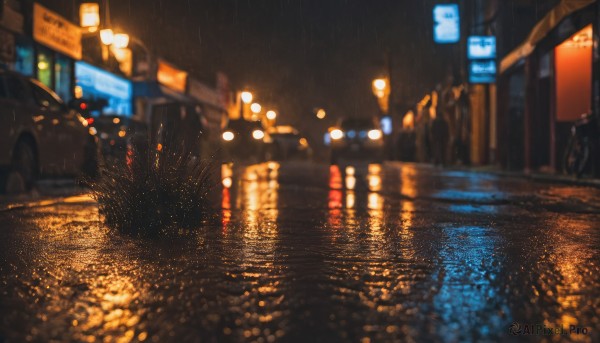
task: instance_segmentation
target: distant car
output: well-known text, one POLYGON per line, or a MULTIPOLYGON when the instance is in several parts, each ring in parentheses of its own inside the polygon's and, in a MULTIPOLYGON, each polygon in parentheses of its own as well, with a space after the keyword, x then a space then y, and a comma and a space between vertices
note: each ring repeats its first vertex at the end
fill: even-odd
POLYGON ((341 159, 363 159, 372 162, 380 163, 383 159, 384 155, 384 145, 383 134, 378 121, 374 118, 346 118, 339 121, 338 125, 329 129, 328 134, 331 146, 331 164, 338 164, 341 159))
POLYGON ((256 162, 271 159, 270 146, 271 141, 270 137, 263 127, 260 121, 248 121, 241 118, 236 120, 230 120, 227 125, 222 134, 223 146, 227 159, 231 159, 252 160, 256 162))
POLYGON ((98 168, 98 144, 96 136, 91 132, 87 122, 77 111, 69 109, 55 93, 38 81, 14 72, 0 71, 0 188, 5 187, 8 174, 19 175, 25 189, 30 189, 38 177, 46 175, 96 175, 98 168))
POLYGON ((268 130, 272 143, 271 143, 273 158, 277 160, 284 160, 292 158, 301 158, 305 159, 310 157, 313 154, 306 138, 301 136, 298 130, 290 126, 274 126, 268 130))
POLYGON ((103 158, 108 163, 118 163, 126 161, 127 148, 130 143, 133 136, 138 135, 144 137, 148 137, 148 129, 146 124, 126 116, 116 115, 99 115, 101 116, 87 118, 89 126, 96 131, 101 143, 103 158))

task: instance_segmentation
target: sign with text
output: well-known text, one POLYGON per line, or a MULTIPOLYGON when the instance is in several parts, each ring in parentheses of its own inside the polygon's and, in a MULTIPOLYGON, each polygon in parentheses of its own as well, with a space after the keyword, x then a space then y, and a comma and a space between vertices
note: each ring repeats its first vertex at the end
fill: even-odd
POLYGON ((496 59, 496 36, 470 36, 468 39, 468 43, 467 54, 469 59, 496 59))
POLYGON ((469 83, 494 83, 495 81, 497 69, 496 66, 496 61, 492 59, 493 60, 473 60, 469 62, 469 83))
POLYGON ((178 69, 163 61, 159 61, 157 75, 157 79, 159 83, 179 92, 185 93, 186 89, 187 77, 187 72, 178 69))
POLYGON ((34 2, 33 25, 33 36, 36 41, 56 51, 78 60, 82 57, 81 31, 80 27, 70 22, 61 16, 34 2))
POLYGON ((460 17, 458 4, 438 4, 433 8, 434 31, 434 42, 442 44, 455 43, 460 40, 460 17))

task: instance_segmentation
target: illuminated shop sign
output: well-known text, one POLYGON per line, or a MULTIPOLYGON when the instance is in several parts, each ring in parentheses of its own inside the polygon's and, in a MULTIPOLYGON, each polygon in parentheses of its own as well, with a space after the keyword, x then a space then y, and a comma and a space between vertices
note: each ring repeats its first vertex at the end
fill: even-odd
POLYGON ((470 83, 494 83, 495 81, 497 69, 495 60, 473 60, 469 62, 469 79, 470 83))
POLYGON ((178 69, 163 61, 159 61, 157 75, 158 82, 168 87, 181 93, 185 93, 186 89, 187 79, 187 72, 178 69))
POLYGON ((468 39, 468 52, 467 54, 469 59, 496 59, 496 36, 470 36, 468 39))
POLYGON ((61 16, 34 2, 33 17, 33 36, 36 41, 66 55, 75 59, 81 59, 82 55, 82 49, 81 38, 82 36, 80 27, 70 22, 61 16))
POLYGON ((433 8, 434 31, 434 41, 441 44, 454 43, 458 42, 460 39, 460 21, 459 8, 457 4, 438 4, 433 8))
POLYGON ((84 62, 76 62, 75 67, 76 85, 82 88, 84 98, 89 98, 98 99, 102 98, 108 100, 108 105, 105 109, 105 113, 128 115, 132 113, 131 109, 132 87, 131 82, 125 79, 121 78, 99 68, 94 67, 84 62))

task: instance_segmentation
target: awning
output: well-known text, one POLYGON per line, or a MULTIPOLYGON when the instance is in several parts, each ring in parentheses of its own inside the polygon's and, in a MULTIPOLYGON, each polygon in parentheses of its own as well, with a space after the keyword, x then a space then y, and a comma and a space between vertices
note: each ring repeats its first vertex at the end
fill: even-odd
POLYGON ((553 29, 565 18, 571 14, 597 1, 595 0, 562 0, 559 4, 550 11, 542 20, 537 23, 530 33, 527 39, 519 46, 502 59, 499 70, 500 74, 504 72, 520 60, 530 55, 534 50, 537 44, 553 29))
POLYGON ((139 82, 134 82, 134 91, 133 93, 134 97, 142 97, 153 98, 159 101, 167 102, 172 101, 184 103, 195 103, 194 99, 160 84, 155 81, 143 81, 139 82))

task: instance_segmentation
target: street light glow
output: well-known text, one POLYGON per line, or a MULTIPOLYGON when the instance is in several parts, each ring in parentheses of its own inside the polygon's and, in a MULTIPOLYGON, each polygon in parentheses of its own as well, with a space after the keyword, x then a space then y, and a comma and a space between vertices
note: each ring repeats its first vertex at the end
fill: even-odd
POLYGON ((114 39, 114 35, 112 30, 110 29, 104 29, 100 31, 100 36, 101 40, 104 45, 109 45, 113 44, 114 39))
POLYGON ((118 49, 126 49, 129 43, 129 35, 123 33, 119 33, 114 35, 113 46, 118 49))
POLYGON ((386 86, 387 88, 387 84, 386 80, 382 79, 375 79, 373 82, 373 86, 376 90, 381 91, 385 90, 386 86))
POLYGON ((267 119, 271 120, 275 120, 277 116, 277 113, 275 111, 271 110, 269 110, 266 114, 267 119))
POLYGON ((253 98, 253 94, 251 92, 245 91, 241 93, 241 98, 243 102, 247 104, 251 102, 252 102, 253 98))
POLYGON ((260 113, 262 109, 261 105, 257 103, 253 103, 251 106, 251 111, 256 114, 260 113))
POLYGON ((326 111, 324 109, 320 108, 317 112, 316 115, 318 119, 324 119, 326 116, 326 111))

